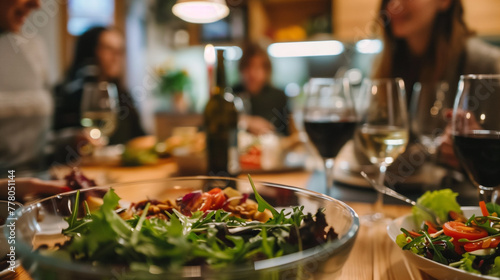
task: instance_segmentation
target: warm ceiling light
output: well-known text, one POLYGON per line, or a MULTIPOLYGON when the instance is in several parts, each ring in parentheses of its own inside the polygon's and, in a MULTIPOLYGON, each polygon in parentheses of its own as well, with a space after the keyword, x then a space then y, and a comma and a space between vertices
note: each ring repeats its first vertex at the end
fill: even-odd
POLYGON ((173 6, 172 10, 173 14, 185 21, 193 23, 209 23, 217 21, 226 17, 229 13, 229 9, 226 4, 225 0, 177 0, 177 3, 173 6))

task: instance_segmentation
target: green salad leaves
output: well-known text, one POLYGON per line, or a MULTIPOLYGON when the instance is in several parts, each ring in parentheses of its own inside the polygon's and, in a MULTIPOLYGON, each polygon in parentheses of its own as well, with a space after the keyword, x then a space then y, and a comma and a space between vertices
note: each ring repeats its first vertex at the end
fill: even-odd
POLYGON ((326 232, 327 225, 321 208, 314 215, 303 213, 304 206, 294 207, 287 214, 284 209, 279 212, 275 209, 258 194, 250 177, 250 179, 260 211, 270 210, 274 216, 266 222, 249 221, 236 217, 221 209, 207 212, 195 212, 189 217, 174 208, 171 212, 164 211, 168 219, 147 216, 149 204, 146 205, 142 215, 124 221, 118 212, 120 198, 112 188, 104 195, 102 207, 91 213, 84 201, 83 206, 85 213, 78 218, 82 203, 78 203, 81 194, 77 193, 72 215, 66 219, 68 226, 62 233, 71 238, 57 253, 58 257, 65 253, 65 258, 91 263, 95 265, 111 265, 124 266, 137 271, 169 271, 181 269, 184 265, 207 265, 213 268, 223 268, 231 265, 250 264, 257 260, 277 257, 292 253, 318 245, 337 237, 332 228, 326 232))
MULTIPOLYGON (((417 202, 426 207, 434 211, 439 217, 443 221, 448 220, 448 214, 450 211, 454 211, 458 213, 461 213, 460 205, 457 203, 456 198, 458 194, 449 189, 440 189, 442 190, 429 191, 425 192, 420 198, 418 198, 417 202)), ((421 225, 425 220, 431 220, 429 214, 415 206, 412 209, 413 216, 417 225, 421 225)))

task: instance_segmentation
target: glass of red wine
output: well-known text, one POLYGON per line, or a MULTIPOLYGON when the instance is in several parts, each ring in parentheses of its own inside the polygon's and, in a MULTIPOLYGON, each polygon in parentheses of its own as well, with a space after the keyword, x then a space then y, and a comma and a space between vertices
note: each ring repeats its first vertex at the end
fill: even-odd
POLYGON ((333 186, 333 177, 334 159, 345 143, 352 138, 354 132, 357 124, 357 118, 351 94, 348 80, 341 78, 336 79, 328 78, 311 78, 309 82, 304 109, 304 126, 309 139, 316 148, 323 160, 325 169, 327 190, 331 190, 333 186))
POLYGON ((500 75, 463 75, 460 80, 454 106, 452 122, 452 130, 455 152, 460 162, 466 171, 469 178, 479 191, 479 197, 482 201, 500 203, 500 157, 500 75))

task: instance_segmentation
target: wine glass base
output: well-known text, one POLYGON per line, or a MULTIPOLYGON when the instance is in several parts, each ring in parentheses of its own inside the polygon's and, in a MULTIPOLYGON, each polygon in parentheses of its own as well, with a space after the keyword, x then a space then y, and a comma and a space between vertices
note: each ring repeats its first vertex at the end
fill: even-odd
POLYGON ((387 223, 392 219, 386 215, 385 214, 380 212, 375 212, 377 213, 373 213, 364 215, 363 214, 360 218, 361 223, 387 223))

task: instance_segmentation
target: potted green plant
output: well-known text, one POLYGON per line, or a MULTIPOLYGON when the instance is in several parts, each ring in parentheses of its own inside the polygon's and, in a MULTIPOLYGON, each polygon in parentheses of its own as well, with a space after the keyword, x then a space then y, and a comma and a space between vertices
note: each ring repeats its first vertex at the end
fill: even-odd
POLYGON ((165 98, 167 103, 166 106, 168 111, 175 113, 186 113, 190 111, 192 106, 192 102, 190 92, 191 80, 187 71, 179 69, 175 69, 163 70, 163 69, 159 71, 159 81, 158 88, 157 92, 160 98, 165 98))

